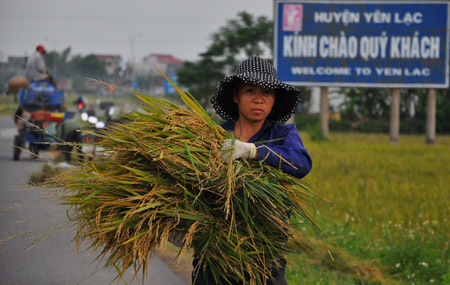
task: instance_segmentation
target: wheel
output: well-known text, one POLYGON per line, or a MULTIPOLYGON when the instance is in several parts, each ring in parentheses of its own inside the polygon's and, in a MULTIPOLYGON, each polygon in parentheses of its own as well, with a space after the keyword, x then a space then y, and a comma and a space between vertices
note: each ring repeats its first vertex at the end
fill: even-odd
POLYGON ((21 136, 20 135, 16 135, 14 138, 13 151, 13 160, 19 160, 20 155, 21 151, 21 149, 23 146, 23 140, 21 136))

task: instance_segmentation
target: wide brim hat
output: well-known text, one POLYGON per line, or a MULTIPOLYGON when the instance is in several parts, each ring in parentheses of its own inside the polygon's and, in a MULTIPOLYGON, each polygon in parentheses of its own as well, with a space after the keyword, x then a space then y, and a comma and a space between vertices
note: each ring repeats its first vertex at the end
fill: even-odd
POLYGON ((239 80, 247 84, 254 84, 274 91, 276 97, 274 105, 271 112, 266 119, 273 122, 284 122, 288 120, 292 114, 296 112, 298 104, 300 103, 300 91, 296 88, 277 79, 277 73, 275 69, 268 61, 258 57, 252 57, 242 62, 236 73, 221 80, 211 101, 212 105, 216 111, 223 119, 236 121, 239 116, 239 112, 237 104, 233 100, 233 89, 235 89, 239 80))

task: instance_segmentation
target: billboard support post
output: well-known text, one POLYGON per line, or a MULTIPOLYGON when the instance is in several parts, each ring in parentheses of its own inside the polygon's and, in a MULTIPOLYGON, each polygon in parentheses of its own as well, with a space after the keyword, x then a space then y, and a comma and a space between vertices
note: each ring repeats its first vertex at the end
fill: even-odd
POLYGON ((395 88, 393 89, 392 90, 392 97, 390 115, 390 142, 393 143, 398 143, 399 137, 400 107, 400 89, 396 88, 395 88))
POLYGON ((427 99, 427 111, 426 132, 426 143, 431 145, 434 144, 435 140, 436 126, 436 94, 435 89, 430 89, 428 90, 427 99))
POLYGON ((328 96, 328 88, 326 87, 321 87, 320 90, 320 127, 323 138, 328 139, 329 133, 329 122, 328 120, 329 116, 329 112, 328 107, 329 109, 328 96))

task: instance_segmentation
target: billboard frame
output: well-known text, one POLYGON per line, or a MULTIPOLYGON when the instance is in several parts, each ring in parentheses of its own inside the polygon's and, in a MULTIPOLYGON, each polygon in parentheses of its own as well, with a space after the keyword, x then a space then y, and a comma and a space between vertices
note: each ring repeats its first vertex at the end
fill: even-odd
POLYGON ((278 63, 278 32, 280 28, 278 25, 279 21, 278 16, 278 12, 279 3, 296 4, 308 3, 321 4, 401 4, 447 4, 447 16, 445 58, 445 82, 437 84, 435 83, 373 83, 361 82, 317 82, 294 81, 282 80, 286 83, 297 86, 331 87, 359 87, 382 88, 437 88, 442 89, 449 88, 450 78, 450 2, 445 0, 433 0, 429 1, 419 0, 406 1, 398 0, 394 1, 384 0, 369 0, 365 2, 354 0, 335 1, 325 0, 306 0, 302 1, 298 0, 274 0, 274 18, 273 57, 273 62, 276 69, 279 70, 278 63))

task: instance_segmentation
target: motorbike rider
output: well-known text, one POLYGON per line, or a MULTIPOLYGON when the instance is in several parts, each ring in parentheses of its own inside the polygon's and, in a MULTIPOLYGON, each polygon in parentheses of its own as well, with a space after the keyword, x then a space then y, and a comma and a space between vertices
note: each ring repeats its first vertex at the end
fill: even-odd
MULTIPOLYGON (((25 75, 28 80, 36 82, 42 81, 46 81, 53 85, 56 89, 56 85, 54 82, 53 77, 49 76, 49 72, 46 68, 45 63, 43 56, 46 52, 44 46, 38 45, 35 51, 32 55, 28 57, 26 67, 26 73, 25 75)), ((14 121, 16 125, 19 132, 23 131, 25 127, 24 121, 25 120, 29 120, 32 114, 27 111, 23 110, 19 105, 15 112, 14 121), (20 120, 19 121, 19 117, 23 118, 24 120, 20 120)))
POLYGON ((59 123, 56 127, 56 133, 57 137, 61 139, 63 143, 59 148, 62 152, 64 160, 68 163, 72 163, 72 151, 75 147, 77 156, 74 160, 78 162, 83 161, 84 158, 80 144, 82 141, 80 129, 81 131, 82 127, 78 121, 78 120, 74 118, 74 113, 72 112, 69 118, 59 123))
POLYGON ((46 52, 44 46, 38 45, 35 52, 28 58, 26 66, 26 76, 29 80, 36 81, 46 81, 56 88, 57 87, 53 77, 50 74, 49 69, 46 68, 45 63, 43 56, 46 52))
POLYGON ((80 95, 76 101, 75 102, 75 103, 77 107, 80 112, 84 112, 87 102, 87 99, 82 95, 80 95))

